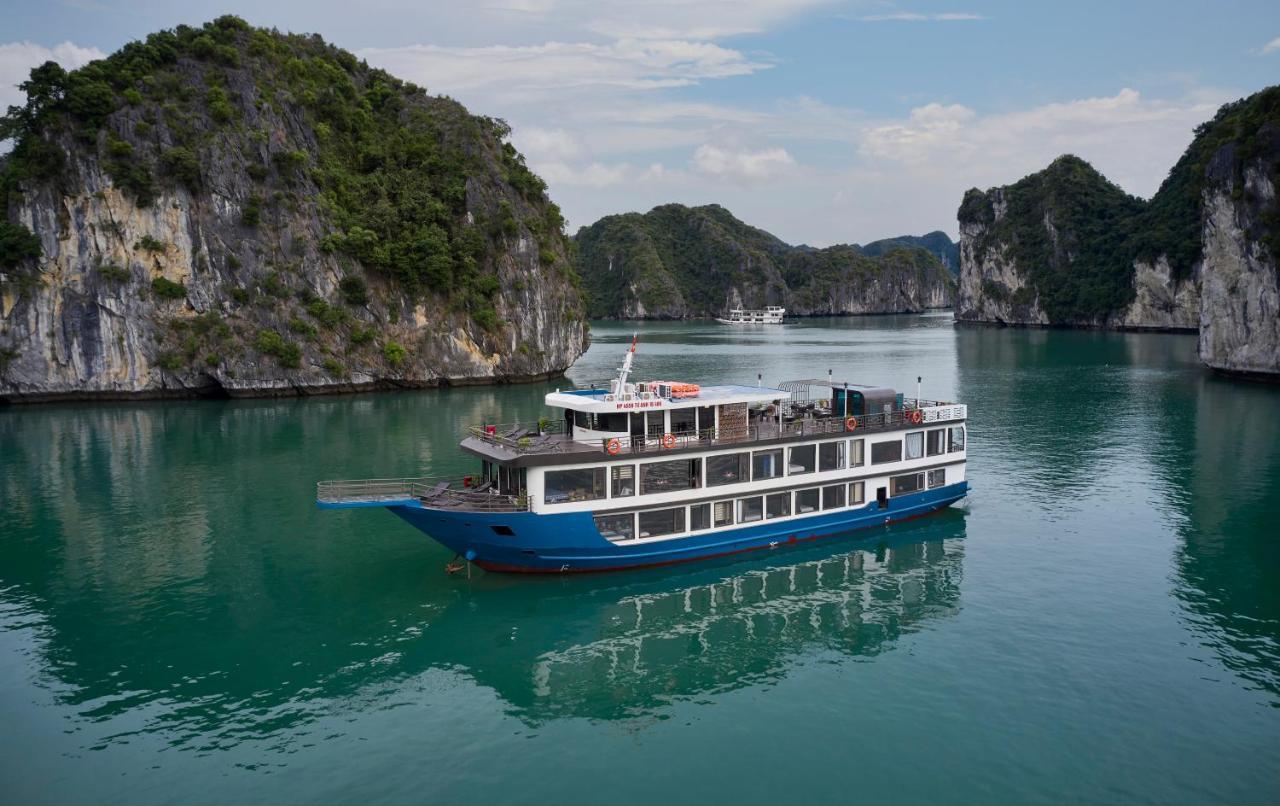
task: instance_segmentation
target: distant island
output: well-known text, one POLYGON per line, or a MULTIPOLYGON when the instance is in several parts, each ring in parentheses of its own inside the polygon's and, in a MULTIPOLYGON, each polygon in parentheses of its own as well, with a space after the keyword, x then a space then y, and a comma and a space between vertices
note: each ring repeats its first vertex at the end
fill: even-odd
POLYGON ((577 232, 578 268, 586 293, 591 318, 622 319, 688 319, 716 317, 735 307, 762 308, 768 305, 783 305, 791 316, 918 312, 952 305, 955 281, 943 261, 954 246, 944 233, 888 239, 863 247, 844 245, 821 248, 789 245, 771 234, 742 222, 718 204, 695 207, 667 203, 648 212, 607 216, 577 232))
POLYGON ((1129 195, 1076 156, 1064 155, 1043 170, 1006 187, 968 191, 960 207, 960 277, 956 308, 956 320, 1017 325, 1198 331, 1200 357, 1209 367, 1226 372, 1256 375, 1280 374, 1280 287, 1277 263, 1280 247, 1280 87, 1272 87, 1222 108, 1213 119, 1197 128, 1196 137, 1149 202, 1129 195))
POLYGON ((588 345, 585 315, 560 211, 509 142, 503 121, 471 115, 459 104, 378 70, 315 36, 282 34, 227 15, 198 28, 163 30, 69 74, 52 61, 36 68, 23 86, 28 102, 0 123, 0 137, 17 143, 0 165, 0 400, 212 394, 234 395, 287 394, 539 378, 563 372, 588 345))

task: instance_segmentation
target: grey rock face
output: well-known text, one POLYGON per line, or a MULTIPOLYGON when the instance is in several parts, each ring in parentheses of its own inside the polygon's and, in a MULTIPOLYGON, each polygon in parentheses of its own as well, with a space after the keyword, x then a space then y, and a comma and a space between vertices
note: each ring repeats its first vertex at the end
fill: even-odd
POLYGON ((1276 203, 1276 188, 1258 164, 1245 167, 1243 192, 1237 201, 1233 193, 1235 178, 1227 171, 1220 171, 1205 192, 1203 230, 1204 249, 1202 275, 1203 283, 1199 346, 1200 359, 1211 367, 1224 372, 1273 375, 1280 372, 1280 292, 1276 259, 1263 244, 1250 235, 1258 230, 1258 211, 1276 203))

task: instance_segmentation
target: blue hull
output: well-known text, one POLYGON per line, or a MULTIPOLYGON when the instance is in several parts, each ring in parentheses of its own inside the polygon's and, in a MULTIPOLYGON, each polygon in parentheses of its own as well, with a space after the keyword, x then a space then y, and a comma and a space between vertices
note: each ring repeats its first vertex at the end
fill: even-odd
POLYGON ((530 512, 492 513, 428 509, 415 500, 379 503, 459 555, 467 556, 489 571, 557 573, 620 570, 692 561, 806 541, 918 517, 938 511, 963 498, 969 489, 966 481, 944 487, 891 498, 883 509, 874 500, 863 507, 814 514, 808 517, 774 522, 766 521, 729 530, 639 544, 613 543, 600 536, 590 512, 541 515, 530 512), (494 526, 507 527, 513 535, 499 535, 494 526))

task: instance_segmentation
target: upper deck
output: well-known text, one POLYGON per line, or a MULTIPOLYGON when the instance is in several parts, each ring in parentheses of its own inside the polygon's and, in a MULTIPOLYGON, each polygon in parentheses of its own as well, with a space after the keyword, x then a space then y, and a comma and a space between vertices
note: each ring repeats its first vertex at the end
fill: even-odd
POLYGON ((463 450, 491 461, 522 467, 624 458, 638 454, 713 450, 723 447, 797 441, 823 435, 848 436, 962 421, 967 418, 967 406, 958 403, 904 398, 901 409, 861 416, 836 414, 816 403, 798 402, 789 404, 778 414, 749 417, 745 426, 734 428, 706 428, 650 434, 625 434, 587 442, 570 434, 563 419, 523 425, 519 423, 471 426, 461 444, 463 450), (608 453, 609 440, 617 441, 617 454, 608 453))

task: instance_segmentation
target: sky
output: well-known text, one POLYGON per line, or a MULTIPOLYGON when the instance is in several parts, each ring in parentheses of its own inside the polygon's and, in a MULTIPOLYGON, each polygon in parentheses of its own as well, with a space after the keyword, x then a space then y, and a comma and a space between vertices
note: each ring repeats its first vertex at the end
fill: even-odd
POLYGON ((938 230, 957 236, 956 212, 965 189, 1011 183, 1067 152, 1083 157, 1128 192, 1144 197, 1152 195, 1202 123, 1222 104, 1280 82, 1280 2, 1123 1, 895 2, 876 0, 651 0, 634 4, 604 0, 425 0, 161 2, 157 0, 0 0, 0 106, 22 102, 16 86, 32 67, 50 58, 73 68, 153 31, 234 13, 256 25, 316 34, 401 77, 463 102, 472 112, 506 119, 514 141, 565 213, 571 232, 608 214, 647 210, 662 203, 716 204, 789 242, 823 246, 938 230))

